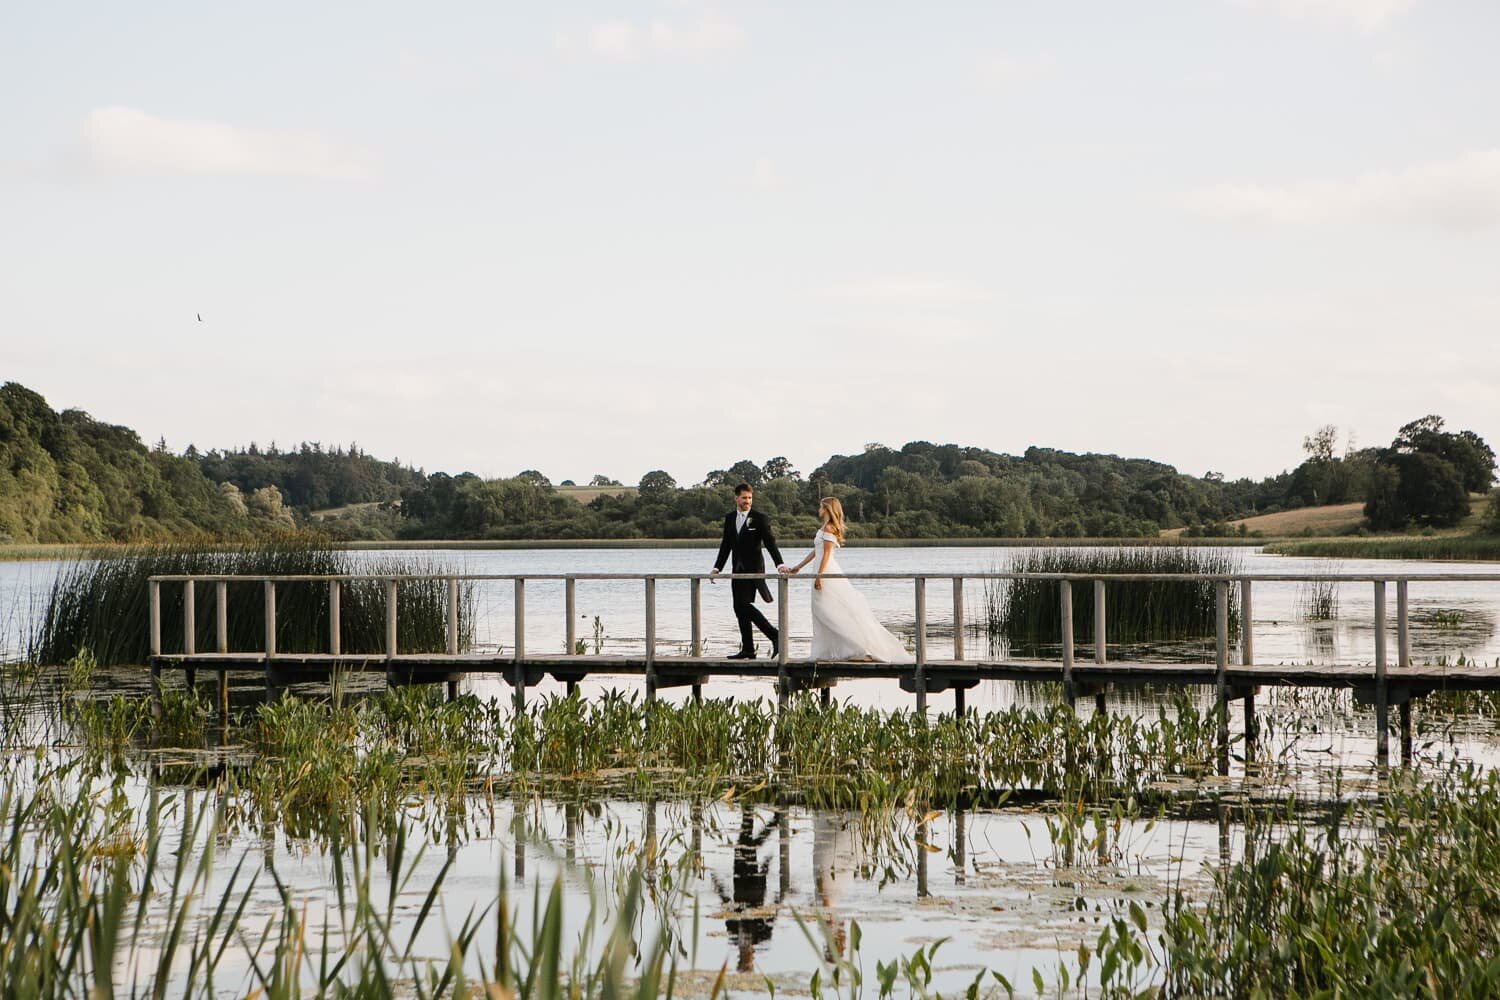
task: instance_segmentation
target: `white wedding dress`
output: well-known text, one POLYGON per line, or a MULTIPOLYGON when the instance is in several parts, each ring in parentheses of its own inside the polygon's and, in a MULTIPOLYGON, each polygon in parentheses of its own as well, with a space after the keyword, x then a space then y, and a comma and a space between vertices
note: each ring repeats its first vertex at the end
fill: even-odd
MULTIPOLYGON (((816 660, 853 660, 866 659, 884 662, 910 662, 914 659, 899 639, 885 628, 875 616, 867 601, 849 580, 824 578, 821 589, 812 589, 811 605, 813 622, 812 658, 816 660)), ((820 529, 813 538, 813 560, 808 566, 816 572, 821 560, 823 543, 831 541, 837 550, 839 543, 833 535, 820 529)), ((842 574, 835 554, 830 557, 825 573, 832 575, 842 574)))

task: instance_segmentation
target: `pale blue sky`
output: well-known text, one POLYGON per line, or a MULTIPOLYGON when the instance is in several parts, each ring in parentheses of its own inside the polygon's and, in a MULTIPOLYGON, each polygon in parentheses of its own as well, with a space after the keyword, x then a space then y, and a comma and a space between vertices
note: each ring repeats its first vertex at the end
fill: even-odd
POLYGON ((347 441, 436 470, 507 474, 529 467, 582 482, 597 471, 630 482, 657 466, 687 483, 738 459, 784 454, 805 473, 829 455, 921 438, 1018 452, 1031 444, 1157 458, 1191 473, 1266 476, 1299 461, 1301 437, 1325 422, 1355 431, 1359 444, 1386 443, 1401 423, 1428 412, 1500 440, 1500 115, 1500 5, 1490 0, 1144 0, 1138 3, 813 4, 657 2, 590 5, 404 4, 49 4, 0 12, 0 376, 180 448, 347 441))

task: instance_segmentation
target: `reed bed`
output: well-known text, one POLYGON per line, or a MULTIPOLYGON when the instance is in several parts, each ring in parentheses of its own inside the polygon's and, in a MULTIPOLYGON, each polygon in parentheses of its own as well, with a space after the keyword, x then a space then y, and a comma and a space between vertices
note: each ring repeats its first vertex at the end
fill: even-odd
MULTIPOLYGON (((158 575, 316 575, 433 573, 431 565, 394 558, 356 564, 348 552, 316 534, 288 534, 244 545, 200 542, 106 548, 93 551, 68 566, 58 576, 29 647, 32 661, 60 665, 85 648, 91 651, 100 665, 143 664, 150 658, 148 578, 158 575)), ((329 648, 329 613, 327 585, 294 581, 277 586, 277 645, 283 652, 322 652, 329 648)), ((447 586, 440 580, 404 580, 399 587, 398 641, 403 652, 441 651, 446 646, 447 586)), ((375 654, 384 651, 386 599, 382 582, 374 579, 346 582, 341 593, 341 639, 345 652, 375 654)), ((265 648, 263 586, 259 583, 229 583, 226 606, 229 651, 257 651, 265 648)), ((166 584, 160 589, 163 652, 180 652, 183 647, 184 594, 182 585, 166 584)), ((195 595, 195 642, 199 650, 216 648, 216 586, 197 583, 195 595)), ((473 614, 467 594, 460 604, 460 636, 465 645, 473 635, 473 614)))
MULTIPOLYGON (((1337 618, 1339 602, 1339 582, 1332 579, 1312 579, 1299 582, 1296 600, 1297 613, 1305 621, 1331 621, 1337 618)), ((1328 562, 1315 567, 1314 572, 1330 576, 1338 575, 1342 567, 1338 563, 1328 562)))
MULTIPOLYGON (((1215 634, 1215 584, 1210 580, 1194 581, 1116 581, 1105 584, 1106 636, 1110 643, 1169 642, 1209 637, 1215 634)), ((1073 549, 1036 549, 1016 553, 996 572, 1099 575, 1120 574, 1182 574, 1231 575, 1240 570, 1239 555, 1233 549, 1174 546, 1073 549)), ((1062 642, 1061 588, 1056 580, 1022 579, 990 582, 985 592, 985 621, 989 635, 1007 640, 1013 648, 1033 648, 1062 642)), ((1094 586, 1086 580, 1072 583, 1074 639, 1084 642, 1094 641, 1094 586)), ((1229 588, 1229 625, 1231 636, 1238 632, 1239 612, 1238 588, 1229 588)))
POLYGON ((332 841, 328 851, 331 898, 321 918, 309 918, 307 905, 274 872, 260 872, 256 857, 245 853, 224 880, 214 865, 223 819, 209 804, 195 809, 154 789, 139 811, 113 784, 94 782, 74 766, 49 767, 29 758, 6 758, 0 814, 0 981, 5 996, 38 1000, 90 1000, 117 995, 210 999, 229 994, 272 998, 406 996, 429 1000, 498 996, 544 1000, 672 996, 680 958, 689 953, 678 945, 684 898, 671 880, 653 879, 649 893, 640 861, 613 884, 596 884, 584 868, 569 877, 588 881, 590 905, 577 926, 564 929, 561 879, 534 897, 532 920, 525 931, 502 874, 490 903, 455 916, 446 954, 431 958, 415 949, 423 927, 441 914, 447 863, 423 886, 413 881, 421 855, 401 821, 378 822, 366 811, 357 837, 332 841), (269 876, 282 903, 263 913, 256 881, 269 876))
MULTIPOLYGON (((1212 767, 1217 724, 1185 698, 1153 719, 1103 714, 1082 718, 1063 706, 973 714, 958 720, 820 704, 814 697, 796 698, 778 723, 774 707, 757 702, 708 701, 675 706, 612 693, 589 701, 566 695, 538 700, 521 713, 470 698, 446 704, 425 690, 411 687, 356 702, 299 700, 291 697, 258 709, 247 736, 254 762, 226 768, 222 780, 234 825, 279 825, 294 837, 323 839, 371 804, 390 810, 419 788, 434 819, 461 820, 477 792, 506 795, 537 792, 564 797, 698 798, 729 793, 754 799, 863 810, 899 803, 922 808, 1001 800, 1016 792, 1094 803, 1131 796, 1149 800, 1146 788, 1164 780, 1201 775, 1212 767)), ((117 748, 120 728, 108 712, 97 727, 106 748, 117 748)))
POLYGON ((1471 561, 1500 561, 1500 536, 1488 535, 1465 536, 1413 536, 1323 539, 1273 542, 1265 546, 1267 552, 1284 555, 1341 559, 1350 558, 1471 561))

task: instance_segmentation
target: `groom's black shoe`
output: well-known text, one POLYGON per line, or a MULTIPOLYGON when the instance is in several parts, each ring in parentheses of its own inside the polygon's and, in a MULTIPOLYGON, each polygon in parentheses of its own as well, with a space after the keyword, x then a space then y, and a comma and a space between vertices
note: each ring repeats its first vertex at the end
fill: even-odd
POLYGON ((756 659, 756 652, 752 649, 746 650, 742 648, 740 651, 729 655, 725 658, 729 660, 750 659, 756 659))

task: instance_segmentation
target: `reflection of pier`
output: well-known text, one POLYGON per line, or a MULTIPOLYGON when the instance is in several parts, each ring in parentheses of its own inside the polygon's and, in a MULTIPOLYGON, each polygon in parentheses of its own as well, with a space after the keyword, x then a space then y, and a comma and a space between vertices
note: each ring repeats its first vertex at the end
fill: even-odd
MULTIPOLYGON (((1411 663, 1408 594, 1411 584, 1458 582, 1500 583, 1500 574, 1438 574, 1415 576, 1318 574, 1124 574, 1104 575, 1017 573, 919 575, 882 573, 847 575, 853 580, 909 581, 914 599, 914 662, 906 664, 793 659, 785 641, 774 660, 732 660, 702 656, 701 574, 432 575, 382 576, 158 576, 149 581, 152 697, 159 702, 162 669, 213 669, 219 673, 221 711, 227 707, 227 672, 252 672, 263 676, 268 700, 285 684, 329 680, 335 671, 382 671, 391 684, 446 683, 451 698, 464 674, 496 674, 514 687, 518 707, 524 704, 525 690, 549 675, 570 688, 592 676, 639 675, 649 700, 662 688, 691 686, 695 697, 713 676, 774 679, 779 703, 798 690, 821 689, 825 702, 839 680, 887 678, 914 694, 917 709, 925 712, 929 695, 952 690, 956 714, 964 712, 964 692, 983 680, 1060 681, 1069 700, 1092 694, 1103 712, 1107 688, 1149 685, 1201 685, 1215 687, 1219 707, 1219 765, 1228 771, 1228 702, 1243 700, 1247 739, 1255 736, 1254 699, 1260 685, 1348 688, 1377 711, 1377 757, 1388 759, 1389 706, 1398 705, 1403 758, 1411 756, 1411 700, 1437 690, 1500 690, 1500 670, 1478 666, 1418 666, 1411 663), (1364 583, 1374 587, 1374 654, 1372 663, 1324 665, 1260 665, 1253 660, 1252 587, 1262 581, 1364 583), (1211 663, 1110 662, 1106 626, 1107 585, 1134 581, 1212 584, 1215 594, 1215 660, 1211 663), (1056 660, 969 658, 965 646, 964 581, 1051 580, 1061 589, 1061 657, 1056 660), (578 652, 576 590, 579 581, 635 581, 643 586, 646 637, 639 655, 589 655, 578 652), (514 592, 514 642, 509 655, 471 653, 459 648, 460 587, 481 582, 509 582, 514 592), (447 589, 447 640, 444 652, 402 652, 398 646, 399 586, 403 581, 445 582, 447 589), (276 587, 290 583, 327 587, 329 634, 322 650, 286 650, 277 648, 276 587), (378 652, 347 653, 341 646, 340 594, 346 582, 374 580, 385 585, 385 648, 378 652), (564 653, 533 653, 526 645, 526 584, 541 581, 564 583, 564 653), (672 580, 688 583, 692 632, 687 655, 659 655, 657 636, 657 587, 672 580), (264 639, 259 650, 229 650, 227 612, 231 584, 239 594, 249 585, 261 591, 264 609, 264 639), (953 583, 952 650, 940 658, 929 638, 927 592, 930 581, 953 583), (1076 655, 1072 593, 1078 586, 1092 586, 1095 639, 1090 660, 1076 655), (176 652, 163 648, 161 587, 182 587, 182 633, 176 652), (214 652, 197 651, 196 599, 212 587, 217 643, 214 652), (1391 584, 1395 592, 1396 662, 1389 663, 1387 595, 1391 584), (1238 587, 1242 628, 1233 638, 1228 626, 1231 587, 1238 587)), ((788 636, 791 577, 768 575, 778 585, 779 628, 788 636)))

